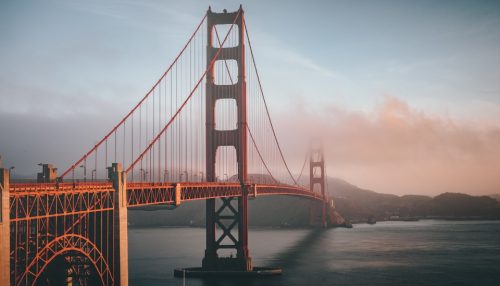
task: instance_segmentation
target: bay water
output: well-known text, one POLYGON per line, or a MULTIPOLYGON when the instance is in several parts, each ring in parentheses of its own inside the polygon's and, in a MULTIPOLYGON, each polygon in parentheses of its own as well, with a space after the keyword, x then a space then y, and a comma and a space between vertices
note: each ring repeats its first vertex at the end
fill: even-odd
POLYGON ((174 268, 200 266, 205 248, 205 230, 201 228, 129 228, 129 253, 130 285, 268 285, 500 285, 500 221, 452 221, 424 220, 415 222, 380 222, 374 225, 356 225, 351 229, 339 228, 323 230, 304 229, 254 228, 249 229, 250 251, 255 266, 281 267, 283 272, 282 276, 250 279, 203 279, 191 278, 184 280, 173 276, 174 268))

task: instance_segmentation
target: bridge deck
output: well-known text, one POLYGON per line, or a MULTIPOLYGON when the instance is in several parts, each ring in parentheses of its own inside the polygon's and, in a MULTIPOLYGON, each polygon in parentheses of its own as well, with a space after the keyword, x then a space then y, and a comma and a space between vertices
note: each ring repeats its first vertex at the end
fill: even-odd
MULTIPOLYGON (((10 187, 10 198, 11 218, 13 222, 46 217, 53 217, 74 214, 112 210, 114 199, 112 182, 92 182, 86 183, 80 182, 78 183, 13 183, 10 187)), ((137 207, 142 207, 150 205, 177 204, 190 201, 216 198, 241 196, 242 190, 240 183, 232 182, 163 182, 156 183, 141 182, 132 182, 127 184, 127 204, 128 208, 137 207)), ((263 184, 247 183, 245 185, 250 197, 277 195, 299 196, 317 200, 326 200, 321 194, 312 192, 304 188, 300 187, 282 184, 263 184)))
MULTIPOLYGON (((214 198, 229 197, 237 197, 242 195, 242 189, 240 183, 226 183, 216 182, 210 183, 208 182, 200 183, 180 182, 178 183, 131 183, 127 184, 127 191, 128 207, 134 207, 164 204, 178 204, 184 201, 203 200, 214 198)), ((304 188, 289 185, 261 184, 249 184, 245 185, 250 197, 266 195, 286 195, 306 197, 312 199, 321 200, 325 199, 320 194, 311 192, 304 188)))

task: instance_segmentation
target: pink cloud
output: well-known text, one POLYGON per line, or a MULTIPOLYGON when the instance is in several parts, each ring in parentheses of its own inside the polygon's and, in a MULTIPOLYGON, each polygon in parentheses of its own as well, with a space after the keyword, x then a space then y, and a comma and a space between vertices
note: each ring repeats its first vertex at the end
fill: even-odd
MULTIPOLYGON (((473 124, 440 116, 431 115, 411 107, 405 102, 393 96, 385 96, 383 102, 371 112, 367 113, 346 110, 334 105, 324 106, 321 110, 310 111, 301 104, 292 112, 293 116, 278 116, 279 130, 284 130, 281 137, 283 142, 297 142, 292 146, 287 146, 289 154, 301 154, 310 137, 322 137, 325 145, 329 175, 343 178, 354 184, 381 192, 400 194, 419 194, 434 195, 445 191, 462 192, 478 194, 500 193, 500 128, 473 124)), ((293 160, 299 161, 299 156, 293 160)))

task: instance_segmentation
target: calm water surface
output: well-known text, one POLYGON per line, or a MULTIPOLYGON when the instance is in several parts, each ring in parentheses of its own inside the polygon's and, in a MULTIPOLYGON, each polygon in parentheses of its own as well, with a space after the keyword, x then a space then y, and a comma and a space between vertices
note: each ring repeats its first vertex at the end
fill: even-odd
MULTIPOLYGON (((352 229, 331 229, 322 231, 278 229, 251 229, 249 234, 251 255, 256 266, 276 266, 283 267, 283 276, 245 281, 226 280, 210 281, 199 279, 187 279, 186 285, 332 285, 500 285, 500 222, 494 221, 457 222, 432 220, 415 222, 381 222, 374 225, 357 225, 352 229)), ((183 285, 182 279, 173 278, 173 268, 200 266, 204 250, 205 230, 200 228, 129 228, 129 261, 131 285, 183 285)))

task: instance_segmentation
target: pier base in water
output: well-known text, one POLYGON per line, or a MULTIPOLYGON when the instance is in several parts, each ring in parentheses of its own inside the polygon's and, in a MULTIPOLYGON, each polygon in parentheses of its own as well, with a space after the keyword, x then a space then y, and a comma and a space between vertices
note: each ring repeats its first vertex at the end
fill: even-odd
POLYGON ((252 271, 226 271, 216 270, 218 271, 205 270, 200 267, 194 267, 192 268, 182 268, 174 270, 174 276, 179 278, 186 277, 204 278, 211 277, 229 277, 233 278, 244 277, 260 277, 282 275, 282 268, 262 267, 254 267, 252 271))

